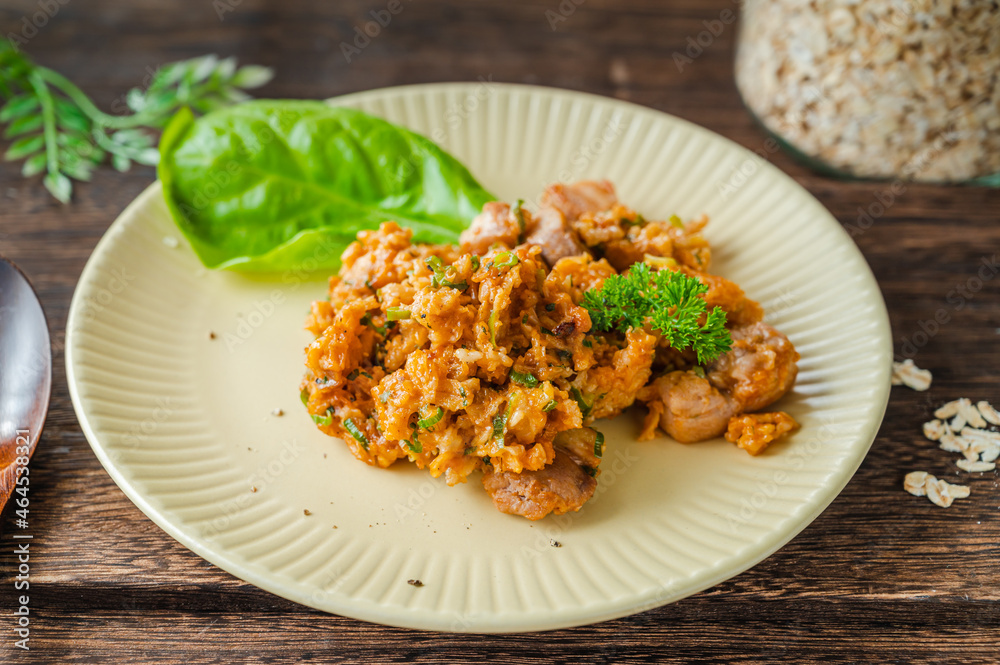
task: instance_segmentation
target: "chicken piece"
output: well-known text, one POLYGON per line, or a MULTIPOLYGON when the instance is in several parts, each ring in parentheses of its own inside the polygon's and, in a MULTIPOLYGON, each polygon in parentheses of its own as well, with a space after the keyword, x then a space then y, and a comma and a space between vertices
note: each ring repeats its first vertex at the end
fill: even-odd
MULTIPOLYGON (((471 224, 460 236, 460 247, 462 252, 483 255, 495 244, 499 243, 510 249, 517 245, 522 231, 521 223, 508 204, 501 202, 490 202, 485 204, 481 213, 475 217, 471 224)), ((522 210, 521 214, 525 216, 530 215, 527 211, 522 210)))
POLYGON ((542 255, 550 266, 554 266, 559 259, 583 254, 585 249, 569 226, 564 215, 559 209, 551 207, 544 207, 534 216, 535 224, 533 228, 526 236, 525 242, 540 246, 542 250, 542 255))
POLYGON ((594 477, 574 460, 574 456, 567 449, 556 446, 553 462, 540 470, 517 473, 507 472, 491 472, 483 475, 483 484, 498 510, 504 513, 520 515, 532 520, 538 520, 553 512, 558 515, 571 511, 577 511, 595 492, 597 483, 594 477))
MULTIPOLYGON (((639 395, 647 404, 651 414, 658 414, 659 426, 677 441, 687 443, 716 437, 726 432, 731 418, 747 411, 756 411, 776 401, 790 389, 795 380, 799 355, 785 336, 763 322, 732 328, 733 348, 713 363, 704 377, 694 371, 673 371, 659 378, 639 395)), ((643 436, 652 435, 652 416, 643 427, 643 436)))
POLYGON ((692 371, 673 371, 659 378, 653 384, 656 390, 655 401, 660 402, 654 408, 660 412, 660 427, 676 440, 683 443, 690 443, 717 437, 725 431, 730 418, 740 412, 739 404, 731 397, 722 393, 706 379, 692 371))
POLYGON ((730 395, 740 405, 740 411, 757 411, 769 405, 785 394, 793 386, 797 373, 798 353, 786 336, 767 324, 759 321, 749 325, 733 327, 730 332, 733 340, 732 350, 719 358, 708 370, 707 377, 713 386, 730 395))
POLYGON ((771 443, 787 433, 799 427, 798 423, 789 415, 783 412, 745 414, 733 417, 729 422, 725 437, 729 441, 735 443, 750 454, 755 456, 761 452, 771 443))
POLYGON ((568 222, 572 223, 585 213, 598 213, 612 208, 618 201, 613 184, 609 181, 588 181, 584 180, 569 184, 553 184, 546 189, 541 198, 541 207, 550 207, 559 210, 564 216, 568 222))

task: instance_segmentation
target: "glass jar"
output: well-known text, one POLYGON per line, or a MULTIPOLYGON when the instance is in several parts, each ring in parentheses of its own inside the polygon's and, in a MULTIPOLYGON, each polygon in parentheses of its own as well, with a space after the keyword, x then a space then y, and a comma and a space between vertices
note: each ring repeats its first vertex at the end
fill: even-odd
POLYGON ((977 181, 1000 186, 1000 3, 990 0, 744 0, 736 53, 736 82, 746 105, 768 131, 820 169, 852 177, 885 178, 939 182, 977 181))

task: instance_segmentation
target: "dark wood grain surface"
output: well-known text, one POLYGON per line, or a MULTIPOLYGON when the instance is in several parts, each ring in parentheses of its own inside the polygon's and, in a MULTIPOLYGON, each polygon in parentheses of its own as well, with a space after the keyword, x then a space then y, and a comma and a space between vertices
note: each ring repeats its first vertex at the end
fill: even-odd
MULTIPOLYGON (((678 603, 620 620, 570 630, 513 636, 448 635, 389 628, 325 614, 278 598, 234 578, 185 549, 148 520, 118 489, 92 453, 70 404, 62 354, 68 304, 86 259, 115 216, 155 178, 149 167, 122 174, 102 168, 67 207, 53 202, 37 180, 22 180, 15 164, 0 164, 0 252, 30 274, 49 318, 55 357, 53 405, 31 470, 30 652, 14 649, 16 559, 9 515, 0 541, 0 661, 7 663, 424 662, 776 662, 998 662, 1000 655, 1000 488, 995 474, 971 477, 972 496, 946 510, 901 492, 903 473, 919 467, 954 480, 952 459, 921 438, 920 426, 934 406, 961 395, 1000 403, 1000 279, 989 280, 959 306, 947 298, 1000 250, 1000 190, 912 185, 856 240, 886 295, 897 351, 941 307, 951 318, 916 351, 915 362, 934 371, 934 385, 927 394, 894 387, 882 429, 856 476, 829 509, 778 553, 742 575, 678 603)), ((732 80, 733 25, 680 72, 671 59, 733 0, 566 0, 554 31, 545 11, 560 12, 559 2, 402 0, 403 11, 349 64, 339 48, 371 10, 383 9, 387 2, 280 0, 50 0, 59 9, 25 48, 41 62, 68 74, 106 110, 159 64, 212 51, 275 67, 277 75, 263 96, 319 98, 389 85, 478 79, 556 86, 622 98, 687 118, 755 150, 766 140, 743 110, 732 80)), ((814 194, 843 224, 852 224, 886 184, 837 182, 811 173, 781 153, 770 159, 814 194)), ((23 18, 39 10, 39 0, 1 1, 1 32, 20 31, 23 18)))

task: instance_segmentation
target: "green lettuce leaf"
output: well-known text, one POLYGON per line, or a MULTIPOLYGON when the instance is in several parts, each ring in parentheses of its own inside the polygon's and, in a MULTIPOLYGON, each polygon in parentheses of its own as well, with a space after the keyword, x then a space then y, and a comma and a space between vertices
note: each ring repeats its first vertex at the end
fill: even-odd
POLYGON ((356 110, 334 107, 318 101, 257 100, 214 111, 197 119, 186 109, 178 113, 162 133, 158 171, 170 212, 206 267, 265 272, 296 270, 337 269, 340 255, 359 230, 372 229, 390 219, 414 231, 414 242, 455 243, 459 234, 488 201, 495 200, 458 161, 425 137, 356 110))

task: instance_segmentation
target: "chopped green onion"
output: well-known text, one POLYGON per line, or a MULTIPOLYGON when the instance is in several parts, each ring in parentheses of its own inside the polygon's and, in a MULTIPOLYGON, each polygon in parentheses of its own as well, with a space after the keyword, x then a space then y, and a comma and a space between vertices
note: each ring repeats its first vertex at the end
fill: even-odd
POLYGON ((327 409, 324 416, 320 416, 314 415, 311 416, 312 420, 318 425, 325 426, 329 426, 332 422, 332 407, 327 409))
POLYGON ((592 477, 596 477, 596 469, 592 467, 586 466, 581 467, 592 477))
POLYGON ((357 378, 360 372, 360 370, 356 368, 347 375, 347 379, 349 380, 353 380, 357 378))
POLYGON ((308 389, 302 389, 300 392, 300 399, 303 404, 307 406, 310 395, 308 389))
POLYGON ((673 226, 683 230, 684 226, 683 220, 677 215, 675 214, 670 216, 669 221, 673 226))
POLYGON ((519 260, 517 256, 511 252, 501 252, 494 257, 493 265, 498 268, 503 268, 515 265, 519 263, 519 260))
POLYGON ((473 271, 477 271, 480 267, 480 260, 479 256, 473 255, 470 260, 473 271))
POLYGON ((419 442, 417 435, 417 431, 415 430, 412 435, 411 439, 406 445, 409 450, 415 454, 419 454, 423 452, 421 442, 419 442))
POLYGON ((382 404, 386 404, 390 396, 390 390, 384 390, 379 393, 379 399, 382 404))
POLYGON ((405 308, 399 307, 389 307, 386 311, 387 319, 390 321, 397 321, 411 318, 411 312, 405 308))
POLYGON ((369 441, 363 432, 356 425, 351 418, 346 418, 344 421, 344 428, 351 434, 353 438, 361 444, 363 448, 367 451, 369 447, 369 441))
POLYGON ((663 257, 646 254, 644 256, 644 263, 656 269, 667 269, 676 268, 678 264, 676 260, 670 257, 663 257))
POLYGON ((524 201, 523 199, 518 199, 512 211, 518 223, 519 229, 522 232, 526 229, 526 224, 524 216, 524 212, 522 208, 524 201))
POLYGON ((464 291, 468 286, 467 281, 456 282, 448 278, 447 274, 449 270, 454 273, 454 268, 451 266, 445 266, 440 258, 436 256, 432 256, 425 259, 425 262, 433 272, 432 280, 432 286, 436 287, 441 286, 449 287, 464 291))
POLYGON ((370 313, 365 313, 360 322, 370 327, 377 332, 381 336, 385 337, 388 329, 387 326, 379 326, 374 323, 371 317, 370 313))
POLYGON ((638 225, 643 225, 647 222, 642 214, 637 212, 635 215, 635 218, 634 223, 638 225))
POLYGON ((547 312, 551 312, 555 310, 556 306, 555 303, 549 303, 545 305, 545 309, 547 312))
POLYGON ((594 453, 596 457, 601 458, 603 457, 605 437, 603 433, 594 429, 596 435, 594 447, 594 453))
POLYGON ((585 347, 589 348, 593 348, 593 344, 592 340, 588 339, 584 339, 582 343, 585 347))
POLYGON ((471 446, 464 449, 464 454, 467 455, 473 455, 475 452, 476 448, 475 446, 471 446))
POLYGON ((496 340, 496 326, 498 322, 498 310, 493 310, 490 315, 488 319, 489 333, 491 343, 495 349, 497 347, 496 340))
POLYGON ((692 368, 692 372, 701 378, 705 378, 706 376, 704 369, 701 366, 697 365, 692 368))
POLYGON ((548 402, 543 408, 543 412, 549 412, 557 407, 557 401, 553 399, 548 402))
POLYGON ((429 429, 438 423, 443 418, 444 412, 443 408, 437 407, 436 412, 432 415, 418 420, 417 425, 423 429, 429 429))
POLYGON ((578 404, 583 418, 586 419, 592 411, 593 406, 592 404, 588 404, 583 393, 576 386, 572 386, 570 390, 571 395, 578 404))
POLYGON ((502 439, 505 433, 507 421, 510 413, 505 411, 504 413, 499 413, 493 420, 493 439, 502 439))
POLYGON ((515 370, 512 370, 510 374, 510 379, 514 382, 528 388, 532 388, 538 385, 539 381, 534 375, 529 372, 522 373, 515 370))
POLYGON ((554 336, 555 336, 555 333, 549 329, 542 326, 541 331, 542 333, 547 335, 554 336))
POLYGON ((558 349, 558 347, 555 351, 558 358, 563 361, 567 361, 572 360, 572 354, 570 351, 563 349, 558 349))

